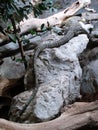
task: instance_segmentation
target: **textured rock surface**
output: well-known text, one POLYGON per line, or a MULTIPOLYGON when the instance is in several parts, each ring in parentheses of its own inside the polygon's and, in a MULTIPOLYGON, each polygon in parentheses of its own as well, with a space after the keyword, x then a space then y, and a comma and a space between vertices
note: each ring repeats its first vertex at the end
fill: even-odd
POLYGON ((80 96, 80 81, 82 73, 82 71, 79 64, 77 56, 80 53, 85 49, 88 42, 86 35, 81 35, 76 38, 73 38, 73 39, 69 41, 69 43, 65 45, 58 48, 51 49, 47 49, 43 55, 40 55, 40 59, 38 59, 38 65, 37 63, 38 69, 38 78, 40 82, 39 83, 40 87, 38 93, 37 93, 35 109, 34 110, 34 114, 40 119, 48 119, 52 117, 57 114, 58 114, 59 110, 63 104, 63 103, 67 104, 73 101, 80 96), (41 58, 42 60, 42 61, 40 60, 41 58), (39 65, 40 63, 40 67, 39 65))
POLYGON ((92 80, 91 80, 93 84, 95 89, 95 93, 98 93, 98 59, 96 60, 91 62, 89 66, 90 70, 91 68, 92 74, 92 80))
MULTIPOLYGON (((24 93, 22 93, 14 97, 12 102, 12 105, 11 105, 9 116, 11 121, 12 120, 15 121, 18 115, 19 116, 19 111, 16 110, 21 110, 25 102, 26 103, 29 98, 29 97, 31 95, 32 92, 31 91, 25 91, 24 93), (16 116, 16 117, 15 116, 16 116)), ((25 114, 23 116, 29 118, 26 116, 27 114, 28 116, 31 116, 29 115, 29 112, 31 115, 32 111, 31 110, 32 110, 32 107, 31 106, 28 107, 28 110, 30 110, 30 111, 28 111, 28 113, 26 113, 26 115, 25 114), (30 112, 31 111, 31 112, 30 112)), ((25 123, 27 123, 25 122, 25 123)), ((31 118, 30 118, 31 119, 31 118)), ((30 120, 29 121, 30 121, 30 120)))
POLYGON ((83 68, 82 82, 81 85, 81 92, 84 94, 89 94, 98 93, 98 47, 95 48, 90 51, 89 52, 86 57, 87 60, 85 60, 85 64, 83 68))
MULTIPOLYGON (((29 106, 21 118, 26 122, 32 122, 33 120, 32 116, 33 117, 36 117, 38 121, 39 120, 48 120, 53 118, 53 117, 59 113, 61 107, 65 104, 72 103, 70 102, 75 101, 75 99, 80 97, 80 80, 82 75, 82 71, 81 68, 79 64, 78 57, 77 57, 86 47, 89 40, 85 34, 82 34, 78 36, 69 41, 70 42, 58 48, 48 49, 46 49, 42 52, 37 60, 37 72, 39 84, 39 89, 36 98, 36 103, 34 107, 33 107, 31 102, 31 106, 29 106), (28 115, 29 112, 29 117, 28 115)), ((17 103, 16 105, 17 100, 20 98, 15 98, 14 109, 14 111, 17 111, 22 109, 20 105, 19 104, 19 108, 17 103)), ((15 115, 12 115, 10 117, 13 121, 15 118, 15 116, 17 116, 15 112, 15 115)), ((12 111, 11 109, 12 113, 13 114, 13 110, 12 111)), ((20 97, 20 95, 17 96, 20 97)))
MULTIPOLYGON (((20 82, 20 79, 22 79, 24 75, 25 74, 25 70, 24 65, 23 63, 14 61, 9 57, 10 58, 7 58, 3 59, 3 62, 0 66, 0 95, 13 96, 18 92, 21 92, 23 88, 22 81, 22 80, 20 82), (14 89, 17 88, 17 89, 14 93, 14 89)), ((20 60, 20 56, 16 56, 17 61, 19 58, 20 60)))
MULTIPOLYGON (((9 57, 10 58, 5 58, 3 63, 0 67, 0 74, 1 76, 6 78, 9 79, 18 79, 22 77, 25 73, 24 63, 23 65, 23 63, 14 61, 9 57)), ((20 57, 16 57, 16 61, 18 59, 20 59, 20 57)))
POLYGON ((92 31, 92 35, 96 37, 98 37, 98 20, 94 25, 94 27, 92 31))
POLYGON ((82 80, 81 85, 81 90, 82 94, 94 94, 96 93, 97 95, 98 91, 98 66, 97 68, 98 64, 98 47, 93 48, 92 50, 86 51, 87 52, 83 53, 83 57, 81 57, 82 59, 80 63, 81 63, 83 70, 82 80))

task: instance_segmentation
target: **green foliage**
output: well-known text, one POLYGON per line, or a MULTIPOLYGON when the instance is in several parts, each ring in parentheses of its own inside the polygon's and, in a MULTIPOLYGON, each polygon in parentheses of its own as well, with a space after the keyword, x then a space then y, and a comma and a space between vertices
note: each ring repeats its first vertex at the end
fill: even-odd
MULTIPOLYGON (((36 17, 41 14, 42 14, 43 9, 44 10, 49 9, 52 7, 53 3, 53 1, 51 0, 42 0, 42 3, 37 4, 39 5, 32 6, 31 2, 28 1, 30 0, 24 1, 26 0, 0 0, 0 18, 5 21, 11 20, 10 21, 11 23, 12 24, 7 27, 7 30, 3 30, 3 31, 10 39, 11 40, 14 42, 18 42, 21 54, 22 60, 18 59, 17 60, 18 62, 23 61, 24 63, 25 69, 27 68, 27 64, 23 48, 22 43, 29 42, 29 41, 24 38, 26 37, 21 37, 18 32, 19 32, 19 28, 17 31, 16 22, 17 22, 21 21, 24 17, 27 18, 27 14, 29 13, 33 10, 34 13, 36 17)), ((46 29, 45 25, 43 23, 40 30, 45 31, 46 29)), ((34 31, 30 31, 32 35, 36 35, 36 32, 34 31)))
POLYGON ((26 2, 26 0, 0 0, 0 18, 1 16, 4 20, 8 20, 9 18, 10 17, 14 14, 16 16, 17 20, 18 21, 22 20, 24 17, 27 18, 27 14, 31 12, 33 9, 34 13, 34 14, 36 17, 40 15, 41 13, 42 15, 42 11, 47 9, 51 9, 51 7, 53 11, 54 8, 52 7, 53 5, 53 1, 51 0, 42 0, 42 2, 34 6, 29 2, 26 2))
POLYGON ((17 6, 17 2, 14 0, 0 0, 0 15, 4 20, 8 20, 11 16, 15 14, 19 19, 20 20, 22 20, 25 16, 27 19, 27 14, 30 13, 32 6, 32 5, 30 2, 27 6, 24 0, 21 0, 21 2, 24 6, 25 7, 19 6, 17 6))
POLYGON ((16 43, 16 39, 17 41, 15 34, 6 33, 7 37, 8 35, 10 39, 15 43, 16 43))
POLYGON ((24 62, 22 58, 16 58, 15 61, 21 63, 23 63, 24 62))
POLYGON ((36 35, 37 33, 37 31, 35 30, 30 30, 30 32, 32 35, 36 35))
POLYGON ((33 8, 34 13, 35 17, 36 17, 42 14, 42 11, 48 9, 52 8, 53 4, 53 1, 51 0, 42 0, 42 2, 35 6, 33 8))

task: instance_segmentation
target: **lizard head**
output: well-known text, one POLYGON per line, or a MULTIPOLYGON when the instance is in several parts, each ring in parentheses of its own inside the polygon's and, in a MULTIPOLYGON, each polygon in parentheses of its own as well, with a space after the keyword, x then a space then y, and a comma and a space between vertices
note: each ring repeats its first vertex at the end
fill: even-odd
POLYGON ((91 24, 86 24, 82 21, 79 21, 79 23, 83 29, 88 33, 86 34, 89 34, 91 29, 93 29, 93 25, 91 24))

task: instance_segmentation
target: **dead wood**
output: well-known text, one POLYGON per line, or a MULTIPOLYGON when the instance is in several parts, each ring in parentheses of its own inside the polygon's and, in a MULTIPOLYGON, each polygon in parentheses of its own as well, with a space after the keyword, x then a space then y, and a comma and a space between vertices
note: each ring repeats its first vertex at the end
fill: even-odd
POLYGON ((37 5, 37 4, 42 2, 42 0, 31 0, 32 5, 37 5))
POLYGON ((69 105, 69 106, 64 108, 64 110, 65 112, 61 114, 61 116, 56 119, 54 119, 54 120, 42 123, 32 124, 22 124, 16 123, 9 121, 8 121, 4 119, 0 119, 0 130, 66 130, 64 129, 69 130, 74 130, 83 126, 88 125, 98 126, 98 101, 94 101, 96 102, 88 103, 74 103, 73 105, 69 105))
MULTIPOLYGON (((82 8, 86 5, 90 4, 90 1, 89 0, 85 0, 83 1, 80 0, 76 2, 71 5, 71 6, 64 10, 54 15, 44 19, 41 19, 33 18, 29 20, 29 19, 24 22, 21 23, 23 24, 20 24, 21 31, 20 34, 23 35, 23 33, 27 32, 30 28, 31 29, 35 28, 40 29, 41 24, 44 22, 45 25, 46 23, 46 27, 47 25, 48 27, 47 22, 49 22, 49 26, 57 25, 61 26, 64 20, 65 20, 69 17, 73 15, 74 15, 74 13, 78 11, 78 10, 82 8), (87 1, 88 3, 85 2, 87 1)), ((5 48, 2 52, 1 50, 0 57, 1 58, 3 58, 7 56, 11 56, 14 55, 19 52, 19 48, 9 49, 5 48)), ((9 44, 7 43, 11 40, 6 36, 3 36, 5 35, 1 33, 0 38, 0 47, 6 44, 9 44)), ((24 45, 24 50, 27 50, 34 49, 34 46, 35 48, 37 44, 35 43, 32 43, 24 45)))
POLYGON ((41 30, 41 25, 44 24, 47 28, 52 26, 57 25, 61 26, 64 20, 65 20, 69 17, 73 15, 82 8, 92 3, 91 2, 90 0, 79 0, 75 2, 71 5, 71 6, 60 12, 49 17, 43 19, 33 18, 32 18, 20 23, 20 27, 21 31, 20 33, 21 35, 27 32, 31 29, 35 29, 39 31, 41 30))
MULTIPOLYGON (((55 25, 57 25, 61 26, 63 22, 63 21, 72 16, 78 11, 82 8, 92 3, 91 2, 90 0, 78 0, 69 7, 62 11, 49 17, 43 19, 33 18, 20 22, 19 26, 21 31, 20 34, 21 35, 22 35, 32 29, 36 29, 37 31, 41 31, 41 25, 43 24, 47 27, 51 27, 55 25)), ((0 46, 1 46, 8 43, 10 39, 8 37, 4 36, 2 37, 0 36, 0 46), (1 44, 2 43, 4 42, 7 41, 7 43, 1 44), (4 38, 6 37, 6 39, 4 38)))

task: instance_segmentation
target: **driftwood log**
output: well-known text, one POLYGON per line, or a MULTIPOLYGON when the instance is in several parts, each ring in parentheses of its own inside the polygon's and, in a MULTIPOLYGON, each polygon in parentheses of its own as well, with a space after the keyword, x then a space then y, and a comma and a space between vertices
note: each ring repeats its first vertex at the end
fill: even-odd
POLYGON ((69 7, 62 11, 49 17, 43 19, 33 18, 32 18, 20 23, 20 27, 21 31, 20 34, 23 34, 27 32, 31 29, 35 29, 39 31, 41 30, 41 26, 43 23, 46 27, 51 26, 57 25, 61 26, 64 20, 65 20, 69 17, 73 15, 82 8, 89 5, 90 3, 91 5, 91 1, 89 0, 78 0, 69 7))
MULTIPOLYGON (((41 19, 35 18, 31 18, 27 20, 23 21, 21 21, 19 25, 21 32, 20 30, 20 35, 22 35, 32 29, 37 29, 35 30, 39 31, 41 30, 41 26, 43 23, 46 27, 50 27, 56 25, 61 26, 64 21, 68 18, 72 16, 78 11, 82 8, 84 8, 84 7, 89 5, 90 3, 91 5, 91 0, 79 0, 75 2, 71 5, 71 6, 60 12, 49 17, 41 19)), ((4 34, 0 34, 0 46, 4 45, 3 42, 7 41, 5 40, 10 41, 8 40, 9 38, 5 36, 2 35, 4 34)))
POLYGON ((64 111, 66 111, 61 114, 61 116, 56 119, 54 119, 54 120, 42 123, 32 124, 22 124, 16 123, 9 121, 8 121, 4 119, 0 119, 0 130, 74 130, 83 126, 88 125, 98 126, 98 101, 94 101, 96 102, 88 103, 75 103, 72 105, 70 105, 63 110, 64 111))
MULTIPOLYGON (((20 23, 21 32, 19 33, 22 35, 27 32, 30 30, 28 29, 33 29, 35 28, 40 31, 40 27, 43 23, 47 26, 49 25, 47 24, 48 22, 50 27, 51 26, 57 25, 60 26, 65 23, 63 22, 66 21, 67 18, 73 15, 79 10, 84 7, 90 4, 92 2, 89 0, 78 0, 69 7, 66 9, 60 12, 49 17, 43 19, 33 18, 26 20, 25 21, 20 23)), ((3 58, 7 56, 11 56, 14 55, 19 52, 19 48, 14 49, 16 48, 9 50, 11 49, 7 49, 7 50, 6 52, 6 47, 4 50, 0 52, 0 58, 3 58)), ((6 36, 4 34, 0 33, 0 47, 4 46, 4 45, 9 43, 10 39, 6 36)), ((32 43, 24 45, 24 50, 33 49, 36 47, 37 43, 32 43)), ((98 19, 98 13, 96 17, 94 14, 95 18, 97 17, 98 19)), ((88 13, 86 17, 85 15, 85 19, 88 15, 88 13)), ((91 16, 90 18, 92 19, 91 16)))

